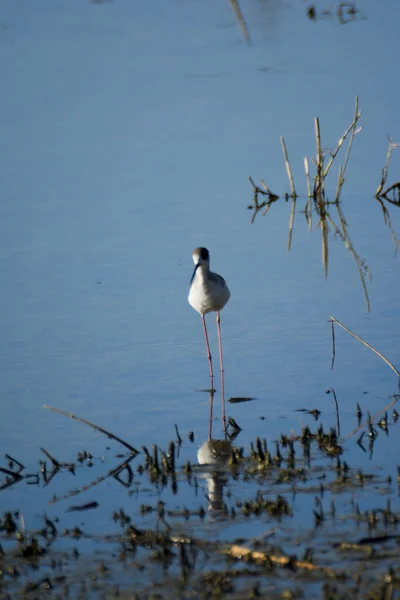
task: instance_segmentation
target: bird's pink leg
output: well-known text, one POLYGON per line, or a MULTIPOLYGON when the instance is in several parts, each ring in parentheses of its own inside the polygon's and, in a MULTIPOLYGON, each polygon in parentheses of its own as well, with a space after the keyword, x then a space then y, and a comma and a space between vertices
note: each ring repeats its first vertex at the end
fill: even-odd
POLYGON ((202 314, 201 316, 202 320, 205 337, 207 352, 208 359, 210 371, 211 385, 211 389, 213 389, 213 376, 214 378, 212 363, 212 358, 209 343, 208 336, 205 319, 204 315, 202 314))
POLYGON ((212 438, 212 430, 213 410, 213 401, 214 397, 213 380, 211 380, 210 399, 210 406, 209 425, 209 440, 213 439, 212 438))
POLYGON ((222 406, 222 420, 225 428, 226 427, 225 404, 224 378, 224 368, 223 364, 222 345, 221 337, 220 322, 220 311, 217 311, 216 321, 217 325, 218 337, 219 350, 220 364, 221 384, 222 406))

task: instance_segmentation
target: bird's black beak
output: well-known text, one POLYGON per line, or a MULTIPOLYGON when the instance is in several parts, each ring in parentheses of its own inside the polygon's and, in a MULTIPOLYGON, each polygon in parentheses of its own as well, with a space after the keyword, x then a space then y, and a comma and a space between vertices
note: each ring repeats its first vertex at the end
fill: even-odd
POLYGON ((197 269, 199 267, 199 263, 198 262, 195 266, 192 276, 190 283, 191 285, 193 281, 194 280, 197 269))

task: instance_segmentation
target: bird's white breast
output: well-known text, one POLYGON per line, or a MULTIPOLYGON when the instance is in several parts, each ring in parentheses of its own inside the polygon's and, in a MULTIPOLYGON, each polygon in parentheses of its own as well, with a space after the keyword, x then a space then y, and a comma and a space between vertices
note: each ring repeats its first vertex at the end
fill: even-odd
POLYGON ((199 268, 190 288, 188 300, 192 307, 201 314, 205 314, 212 311, 218 311, 222 309, 228 301, 230 297, 230 291, 225 281, 221 278, 212 273, 203 274, 199 268))

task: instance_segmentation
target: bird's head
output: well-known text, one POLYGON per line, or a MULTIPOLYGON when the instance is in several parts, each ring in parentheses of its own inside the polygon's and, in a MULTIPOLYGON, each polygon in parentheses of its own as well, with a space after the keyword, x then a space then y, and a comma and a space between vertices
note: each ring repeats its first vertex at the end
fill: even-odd
POLYGON ((210 261, 209 252, 206 248, 202 247, 199 247, 194 250, 192 254, 193 260, 196 266, 209 265, 209 259, 210 261))
POLYGON ((191 280, 192 283, 194 279, 196 274, 197 269, 202 266, 206 266, 209 267, 209 260, 210 262, 209 251, 203 247, 199 247, 194 250, 192 254, 193 260, 195 264, 195 268, 191 280))

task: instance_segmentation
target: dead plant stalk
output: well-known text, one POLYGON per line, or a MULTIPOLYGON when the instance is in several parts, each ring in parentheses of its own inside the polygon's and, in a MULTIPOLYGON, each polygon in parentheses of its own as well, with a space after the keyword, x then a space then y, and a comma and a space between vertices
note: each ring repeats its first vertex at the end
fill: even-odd
MULTIPOLYGON (((331 316, 330 318, 330 322, 339 326, 348 333, 367 347, 380 357, 396 374, 400 379, 400 373, 388 359, 384 355, 371 345, 362 338, 353 332, 344 325, 338 320, 331 316)), ((332 366, 333 368, 333 363, 332 366)))

